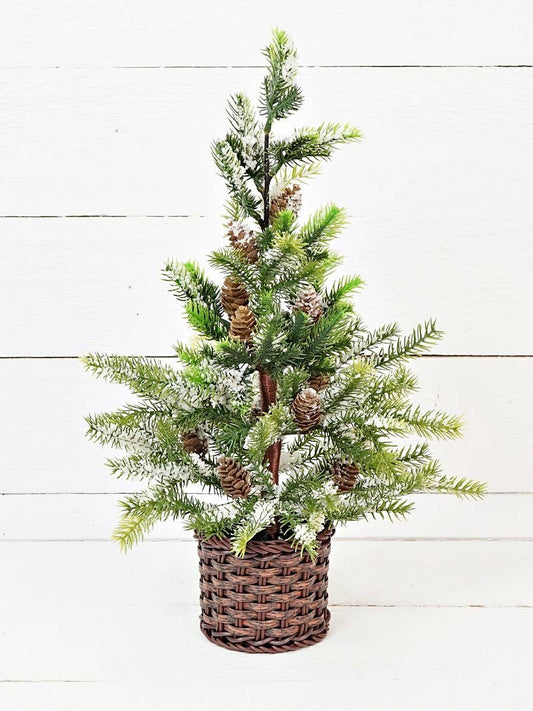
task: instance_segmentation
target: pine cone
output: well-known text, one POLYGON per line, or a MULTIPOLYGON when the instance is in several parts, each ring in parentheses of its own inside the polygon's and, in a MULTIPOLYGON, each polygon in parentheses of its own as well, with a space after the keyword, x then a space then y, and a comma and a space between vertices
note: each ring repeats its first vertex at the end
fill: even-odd
POLYGON ((261 417, 264 413, 259 403, 254 403, 250 411, 249 416, 250 421, 254 422, 255 421, 261 417))
POLYGON ((251 489, 251 482, 250 475, 239 462, 233 459, 225 457, 220 457, 218 464, 218 474, 224 492, 231 498, 247 498, 251 489))
POLYGON ((293 305, 293 311, 302 311, 310 316, 314 323, 322 316, 322 301, 320 296, 311 285, 299 293, 293 305))
POLYGON ((187 453, 191 453, 202 454, 206 453, 208 448, 207 441, 195 430, 191 430, 181 434, 180 436, 183 447, 187 453))
POLYGON ((317 393, 321 392, 326 389, 329 384, 330 380, 329 375, 320 373, 311 377, 308 382, 308 387, 314 389, 317 393))
POLYGON ((245 226, 240 223, 234 222, 230 224, 228 235, 230 242, 235 249, 241 252, 246 259, 250 262, 253 263, 257 262, 258 258, 257 242, 254 231, 245 227, 245 226))
POLYGON ((252 334, 256 324, 256 320, 254 315, 247 306, 239 306, 231 317, 229 335, 236 340, 239 340, 248 343, 250 343, 252 339, 252 334))
POLYGON ((301 189, 299 185, 295 184, 294 185, 287 187, 271 200, 269 214, 271 224, 276 216, 281 212, 288 210, 292 211, 295 218, 297 218, 302 202, 301 189))
POLYGON ((317 392, 311 388, 306 388, 297 395, 292 404, 292 410, 294 418, 301 431, 306 432, 319 424, 321 415, 319 398, 317 392))
POLYGON ((330 473, 333 480, 340 492, 348 492, 352 490, 357 480, 360 471, 358 465, 347 462, 338 461, 330 466, 330 473))
POLYGON ((221 291, 221 302, 224 309, 231 317, 239 306, 247 306, 249 301, 249 296, 241 282, 234 280, 229 277, 225 278, 221 291))

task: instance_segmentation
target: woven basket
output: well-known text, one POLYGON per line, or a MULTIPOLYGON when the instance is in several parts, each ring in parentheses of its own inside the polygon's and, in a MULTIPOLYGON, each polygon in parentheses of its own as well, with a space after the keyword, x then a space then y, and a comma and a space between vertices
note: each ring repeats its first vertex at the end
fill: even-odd
POLYGON ((320 543, 317 559, 313 563, 307 554, 301 555, 292 548, 288 542, 280 540, 249 542, 244 558, 237 558, 231 551, 231 542, 226 539, 214 538, 205 539, 197 535, 200 564, 200 580, 201 630, 211 642, 230 649, 251 653, 273 653, 291 651, 317 643, 326 636, 331 616, 327 608, 328 596, 327 591, 329 559, 333 529, 326 529, 318 535, 320 543))

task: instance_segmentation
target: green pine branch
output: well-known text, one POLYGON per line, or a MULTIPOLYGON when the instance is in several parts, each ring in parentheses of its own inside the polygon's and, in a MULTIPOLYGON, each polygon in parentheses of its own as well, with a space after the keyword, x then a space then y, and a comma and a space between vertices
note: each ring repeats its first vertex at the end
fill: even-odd
POLYGON ((279 29, 273 29, 271 43, 263 50, 263 54, 267 61, 267 72, 262 84, 259 104, 261 114, 266 118, 264 130, 268 135, 274 121, 285 118, 299 109, 303 101, 303 96, 301 90, 295 83, 297 71, 297 53, 287 33, 279 29))
POLYGON ((388 368, 393 366, 402 361, 421 355, 429 351, 442 337, 443 333, 437 329, 436 324, 434 320, 430 320, 422 324, 418 325, 410 334, 393 342, 386 348, 372 355, 373 362, 376 368, 388 368))
POLYGON ((261 215, 258 209, 260 205, 260 199, 254 195, 247 183, 246 171, 239 158, 239 156, 228 140, 220 140, 212 143, 212 155, 216 166, 220 175, 224 180, 231 196, 233 200, 242 210, 246 215, 252 218, 257 222, 261 221, 261 215))
POLYGON ((340 504, 337 510, 335 518, 335 524, 342 524, 350 521, 365 520, 380 518, 387 518, 392 521, 404 518, 411 513, 414 507, 413 503, 400 498, 391 497, 379 500, 370 506, 364 499, 354 502, 340 504))
POLYGON ((329 160, 335 150, 344 144, 361 140, 361 132, 354 127, 347 124, 343 125, 336 123, 324 123, 315 128, 305 128, 297 130, 292 139, 275 141, 271 145, 271 152, 273 159, 273 174, 284 167, 298 165, 302 163, 312 163, 317 159, 329 160))
POLYGON ((249 458, 259 463, 262 462, 266 451, 270 445, 281 439, 285 435, 294 430, 294 421, 291 413, 287 406, 279 403, 271 407, 268 413, 263 414, 249 431, 246 443, 249 458))
POLYGON ((188 302, 185 307, 185 311, 189 324, 201 335, 207 338, 217 341, 224 339, 228 336, 229 323, 212 309, 205 305, 198 302, 188 302))
POLYGON ((169 366, 161 364, 157 360, 142 356, 127 356, 93 353, 80 358, 86 369, 96 376, 108 381, 128 386, 134 394, 151 399, 156 399, 167 404, 181 402, 187 402, 190 395, 179 374, 169 366))
POLYGON ((257 291, 258 286, 260 283, 260 275, 257 265, 250 263, 240 251, 229 247, 224 247, 209 254, 209 260, 210 264, 235 280, 241 282, 246 288, 249 293, 257 291))
POLYGON ((345 210, 334 205, 327 205, 315 212, 302 227, 298 236, 307 247, 324 247, 340 233, 347 226, 347 215, 345 210))
POLYGON ((220 302, 219 289, 212 281, 208 279, 203 271, 195 262, 189 261, 184 263, 180 263, 174 260, 169 260, 162 272, 164 280, 168 281, 171 285, 171 289, 178 299, 185 302, 190 301, 199 302, 215 312, 222 317, 222 308, 220 302))
POLYGON ((276 172, 273 183, 273 191, 277 194, 281 193, 285 188, 296 184, 301 185, 306 183, 311 179, 317 177, 320 173, 321 167, 318 162, 307 162, 300 165, 286 166, 276 172))
POLYGON ((123 550, 128 550, 143 539, 150 531, 157 521, 165 520, 169 518, 176 518, 183 515, 198 516, 205 510, 205 504, 199 500, 182 492, 174 480, 169 480, 140 493, 131 495, 121 500, 120 505, 123 511, 120 521, 112 536, 113 540, 117 541, 123 550))
POLYGON ((347 303, 351 305, 351 295, 364 284, 363 280, 358 276, 345 276, 336 281, 330 288, 324 290, 323 301, 326 308, 339 303, 347 303))
POLYGON ((423 411, 419 406, 409 405, 406 409, 395 414, 391 419, 391 423, 387 426, 390 432, 399 435, 403 435, 414 433, 420 436, 428 438, 445 439, 455 439, 461 437, 463 424, 462 418, 439 411, 423 411))

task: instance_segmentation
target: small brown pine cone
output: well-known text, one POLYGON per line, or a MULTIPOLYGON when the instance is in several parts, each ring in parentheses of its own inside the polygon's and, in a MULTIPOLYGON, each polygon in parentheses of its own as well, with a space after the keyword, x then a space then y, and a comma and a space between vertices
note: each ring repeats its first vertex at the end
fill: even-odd
POLYGON ((231 498, 247 498, 251 489, 251 480, 250 475, 239 462, 231 458, 221 457, 218 462, 218 475, 224 492, 231 498))
POLYGON ((257 420, 263 414, 264 414, 259 404, 255 403, 252 407, 249 414, 249 418, 252 422, 257 420))
POLYGON ((293 311, 302 311, 308 315, 315 323, 322 315, 322 301, 320 296, 312 286, 309 286, 298 294, 294 302, 293 307, 293 311))
POLYGON ((358 466, 352 463, 338 461, 330 466, 330 474, 339 491, 343 493, 348 492, 352 490, 357 480, 360 471, 358 466))
POLYGON ((253 263, 257 262, 258 258, 257 242, 254 231, 239 223, 234 222, 229 225, 228 235, 230 242, 235 249, 241 252, 246 259, 250 262, 253 263))
POLYGON ((221 291, 221 302, 224 309, 231 317, 238 307, 248 305, 249 300, 249 296, 241 282, 233 280, 229 277, 225 278, 221 291))
POLYGON ((321 416, 319 396, 313 388, 306 388, 297 395, 292 404, 292 410, 294 418, 299 428, 302 432, 306 432, 319 424, 321 416))
POLYGON ((309 379, 308 383, 308 387, 312 388, 317 392, 321 392, 326 389, 329 384, 330 380, 329 375, 325 374, 316 374, 309 379))
POLYGON ((233 339, 242 341, 248 343, 250 343, 252 339, 252 334, 255 328, 256 320, 254 315, 247 306, 239 306, 235 311, 231 318, 229 334, 233 339))
POLYGON ((258 260, 258 254, 257 243, 255 238, 249 240, 238 247, 241 251, 245 258, 251 263, 256 263, 258 260))
POLYGON ((193 430, 182 433, 180 437, 183 447, 187 453, 191 453, 202 454, 206 453, 208 448, 207 442, 196 430, 193 430))
POLYGON ((297 219, 301 206, 302 198, 301 193, 301 189, 299 185, 295 184, 287 187, 271 200, 269 214, 271 224, 279 213, 288 210, 290 210, 294 215, 297 219))

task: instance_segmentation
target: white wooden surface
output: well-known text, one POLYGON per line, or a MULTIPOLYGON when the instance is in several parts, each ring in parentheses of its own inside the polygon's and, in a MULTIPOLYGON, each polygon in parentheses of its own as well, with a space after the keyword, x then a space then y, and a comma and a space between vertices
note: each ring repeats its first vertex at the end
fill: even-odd
POLYGON ((533 8, 527 0, 405 0, 302 2, 143 0, 103 2, 4 0, 0 5, 0 393, 0 707, 7 711, 225 709, 316 708, 508 710, 530 708, 533 622, 532 433, 533 379, 532 290, 533 8), (420 401, 465 414, 466 438, 434 448, 449 471, 487 480, 490 493, 481 504, 424 495, 416 496, 416 511, 406 523, 356 523, 337 532, 331 567, 332 632, 325 643, 293 655, 265 659, 232 654, 209 645, 197 632, 195 549, 190 537, 177 522, 160 524, 145 544, 124 557, 109 540, 121 494, 135 485, 110 479, 103 468, 104 453, 83 439, 83 414, 116 407, 128 397, 124 389, 91 380, 75 359, 87 349, 169 356, 174 341, 187 336, 176 305, 158 278, 166 256, 203 258, 223 238, 218 220, 224 193, 209 160, 209 142, 222 133, 225 95, 240 88, 255 94, 262 61, 258 51, 275 23, 291 31, 300 49, 306 105, 297 121, 348 120, 363 128, 365 142, 345 150, 305 192, 305 212, 331 199, 348 208, 353 221, 337 247, 346 255, 345 270, 360 273, 369 285, 357 300, 370 325, 397 319, 406 327, 434 315, 447 334, 435 357, 419 360, 420 401))
POLYGON ((264 46, 268 29, 277 23, 297 38, 302 63, 326 65, 490 64, 531 64, 531 8, 527 0, 486 0, 482 3, 455 0, 407 0, 400 4, 392 0, 364 0, 351 4, 343 0, 331 0, 326 11, 322 3, 303 0, 272 0, 267 4, 255 4, 252 11, 248 0, 227 0, 199 4, 193 0, 117 0, 113 3, 95 0, 89 6, 70 0, 54 0, 53 5, 47 6, 37 1, 4 0, 1 4, 1 25, 5 28, 0 57, 4 66, 81 65, 95 66, 260 65, 257 48, 264 46))

